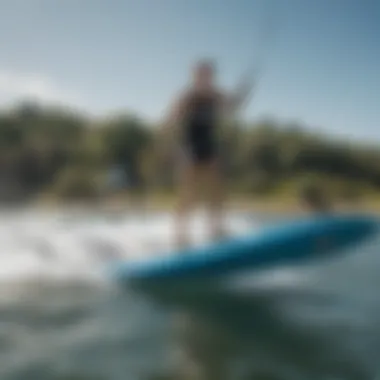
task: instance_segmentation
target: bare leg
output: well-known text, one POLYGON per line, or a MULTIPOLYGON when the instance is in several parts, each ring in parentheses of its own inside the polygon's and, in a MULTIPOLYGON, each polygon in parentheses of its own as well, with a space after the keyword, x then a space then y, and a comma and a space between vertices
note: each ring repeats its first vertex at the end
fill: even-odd
POLYGON ((205 184, 207 196, 207 204, 209 213, 211 234, 213 239, 219 239, 224 237, 226 233, 224 226, 223 220, 224 212, 224 190, 223 183, 217 160, 208 165, 206 169, 204 174, 205 178, 205 184))
POLYGON ((199 168, 192 164, 188 164, 183 170, 180 177, 179 192, 179 201, 177 206, 175 222, 176 240, 175 242, 177 247, 184 247, 189 244, 187 226, 189 213, 194 204, 197 199, 197 187, 199 179, 199 168))

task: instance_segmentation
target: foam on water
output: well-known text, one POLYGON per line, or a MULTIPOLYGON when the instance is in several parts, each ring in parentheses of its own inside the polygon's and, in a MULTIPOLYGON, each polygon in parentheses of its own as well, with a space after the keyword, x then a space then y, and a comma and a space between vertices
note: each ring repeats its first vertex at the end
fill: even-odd
MULTIPOLYGON (((0 282, 6 283, 41 282, 60 282, 65 283, 80 282, 105 283, 104 269, 111 260, 120 260, 148 259, 154 255, 167 254, 174 251, 174 221, 171 213, 151 213, 144 216, 128 214, 119 216, 102 214, 92 215, 84 213, 80 215, 66 213, 52 214, 30 212, 0 216, 0 282)), ((226 225, 232 235, 255 233, 260 227, 259 223, 255 223, 240 214, 229 214, 226 218, 226 225)), ((189 226, 193 244, 200 245, 209 240, 205 215, 198 211, 190 220, 189 226)), ((270 282, 285 278, 287 283, 296 279, 293 271, 286 271, 286 275, 279 273, 275 276, 270 275, 270 282)))
MULTIPOLYGON (((52 279, 56 280, 93 279, 97 277, 100 271, 109 260, 116 259, 122 259, 129 260, 144 257, 148 258, 159 252, 170 252, 173 248, 173 224, 172 217, 168 214, 153 214, 144 218, 129 216, 113 221, 103 215, 83 217, 75 223, 74 219, 70 220, 69 214, 57 216, 33 213, 28 214, 24 213, 10 217, 0 217, 0 281, 18 281, 26 279, 45 280, 52 279)), ((192 220, 191 231, 195 244, 200 244, 208 239, 204 225, 204 217, 200 214, 196 214, 192 220)), ((230 216, 227 221, 229 229, 235 234, 244 233, 253 227, 238 216, 230 216)))

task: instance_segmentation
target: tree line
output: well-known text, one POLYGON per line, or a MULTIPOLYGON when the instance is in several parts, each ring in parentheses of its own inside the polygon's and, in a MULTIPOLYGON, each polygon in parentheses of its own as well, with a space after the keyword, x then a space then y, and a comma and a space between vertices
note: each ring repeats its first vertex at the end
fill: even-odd
MULTIPOLYGON (((171 192, 175 184, 175 156, 164 142, 168 138, 158 124, 154 125, 135 115, 123 114, 102 119, 96 119, 60 108, 39 106, 32 103, 24 103, 10 110, 0 111, 0 200, 17 200, 32 199, 42 194, 51 194, 64 199, 90 199, 98 197, 101 189, 106 187, 107 175, 111 167, 118 167, 128 176, 129 191, 171 192)), ((268 119, 249 123, 226 122, 221 128, 220 136, 223 153, 223 168, 231 191, 248 195, 266 195, 293 190, 294 186, 306 180, 317 179, 343 197, 355 198, 380 189, 380 149, 365 145, 354 144, 347 141, 337 141, 322 135, 310 133, 301 125, 287 124, 268 119)))

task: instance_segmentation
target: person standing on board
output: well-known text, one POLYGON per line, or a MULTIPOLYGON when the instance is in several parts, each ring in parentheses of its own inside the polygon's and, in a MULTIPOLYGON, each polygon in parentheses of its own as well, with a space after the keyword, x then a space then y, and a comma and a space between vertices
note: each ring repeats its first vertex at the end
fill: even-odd
POLYGON ((196 63, 192 73, 192 82, 189 87, 178 96, 171 108, 168 125, 175 128, 175 136, 180 148, 181 162, 179 184, 179 202, 177 207, 175 224, 177 244, 184 247, 187 243, 186 224, 189 212, 194 207, 194 203, 198 200, 200 186, 204 187, 207 193, 211 232, 214 239, 222 237, 224 233, 222 218, 222 210, 224 194, 224 190, 219 166, 220 160, 218 142, 218 126, 220 118, 223 113, 229 114, 236 111, 246 99, 250 92, 252 87, 250 83, 244 82, 238 92, 233 95, 228 95, 220 90, 216 84, 215 65, 211 60, 203 60, 196 63))

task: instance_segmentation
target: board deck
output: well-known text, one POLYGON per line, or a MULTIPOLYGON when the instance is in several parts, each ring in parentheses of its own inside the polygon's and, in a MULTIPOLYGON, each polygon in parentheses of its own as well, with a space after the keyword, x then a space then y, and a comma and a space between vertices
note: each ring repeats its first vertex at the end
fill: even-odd
POLYGON ((111 277, 118 282, 158 282, 206 279, 211 279, 242 270, 259 268, 283 264, 296 263, 309 259, 327 258, 355 245, 374 235, 378 228, 377 220, 371 216, 363 215, 328 215, 303 218, 292 222, 284 222, 278 225, 263 228, 259 233, 255 232, 254 234, 206 245, 201 247, 158 254, 150 260, 130 262, 118 262, 111 267, 111 277))

